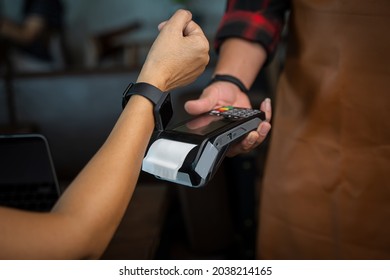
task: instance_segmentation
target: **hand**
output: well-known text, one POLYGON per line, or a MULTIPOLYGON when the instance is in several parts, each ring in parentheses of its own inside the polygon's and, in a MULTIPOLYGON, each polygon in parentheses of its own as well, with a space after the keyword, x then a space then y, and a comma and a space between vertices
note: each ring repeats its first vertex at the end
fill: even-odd
MULTIPOLYGON (((199 99, 187 101, 185 104, 186 111, 190 114, 197 115, 222 106, 231 105, 237 107, 251 108, 251 105, 248 96, 242 92, 233 84, 226 82, 216 82, 205 88, 205 89, 199 99)), ((266 115, 266 121, 260 123, 260 124, 256 131, 250 132, 241 142, 231 146, 226 155, 231 157, 241 153, 245 153, 250 151, 257 147, 261 143, 263 142, 271 128, 270 122, 272 115, 271 101, 267 98, 261 103, 260 110, 264 111, 266 115)))
POLYGON ((184 86, 194 81, 204 70, 209 60, 209 44, 201 28, 192 20, 192 16, 190 12, 185 10, 178 10, 168 21, 164 22, 159 25, 160 33, 150 50, 146 60, 139 76, 138 82, 151 82, 163 91, 167 91, 180 86, 184 86))

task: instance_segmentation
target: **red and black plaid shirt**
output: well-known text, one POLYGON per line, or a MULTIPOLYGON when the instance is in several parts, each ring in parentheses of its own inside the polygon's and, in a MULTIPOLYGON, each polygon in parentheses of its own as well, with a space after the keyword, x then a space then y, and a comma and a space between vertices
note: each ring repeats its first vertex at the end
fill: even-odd
POLYGON ((284 22, 286 12, 290 6, 290 0, 228 0, 226 10, 219 27, 216 37, 216 41, 215 45, 217 52, 224 39, 235 37, 242 38, 254 42, 260 43, 265 49, 268 56, 269 61, 272 57, 276 48, 284 22))

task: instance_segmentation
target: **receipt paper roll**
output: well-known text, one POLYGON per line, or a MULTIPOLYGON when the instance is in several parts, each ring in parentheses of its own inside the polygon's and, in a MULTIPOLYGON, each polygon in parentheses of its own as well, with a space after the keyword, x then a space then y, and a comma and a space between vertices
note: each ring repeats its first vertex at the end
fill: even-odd
POLYGON ((178 171, 181 167, 188 153, 197 145, 186 143, 165 139, 158 139, 151 145, 143 161, 142 170, 164 179, 175 181, 176 180, 178 171))

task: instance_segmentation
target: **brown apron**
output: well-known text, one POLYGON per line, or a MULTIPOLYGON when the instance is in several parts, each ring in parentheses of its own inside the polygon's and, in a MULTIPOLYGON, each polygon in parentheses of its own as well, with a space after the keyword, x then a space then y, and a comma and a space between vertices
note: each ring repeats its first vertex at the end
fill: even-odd
POLYGON ((272 139, 262 189, 257 257, 267 259, 390 259, 390 0, 292 0, 292 9, 289 24, 288 52, 284 71, 281 77, 276 98, 276 111, 274 115, 272 139))

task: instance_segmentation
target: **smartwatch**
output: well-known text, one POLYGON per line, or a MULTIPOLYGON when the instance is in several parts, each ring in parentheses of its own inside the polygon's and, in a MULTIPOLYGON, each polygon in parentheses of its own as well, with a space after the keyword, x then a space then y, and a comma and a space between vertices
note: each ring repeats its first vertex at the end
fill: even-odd
POLYGON ((128 101, 132 95, 140 95, 146 98, 154 104, 154 110, 155 128, 160 131, 164 130, 172 118, 173 112, 171 101, 170 93, 162 91, 156 87, 147 83, 141 82, 139 83, 130 83, 124 92, 122 96, 122 108, 126 108, 125 107, 128 101))

